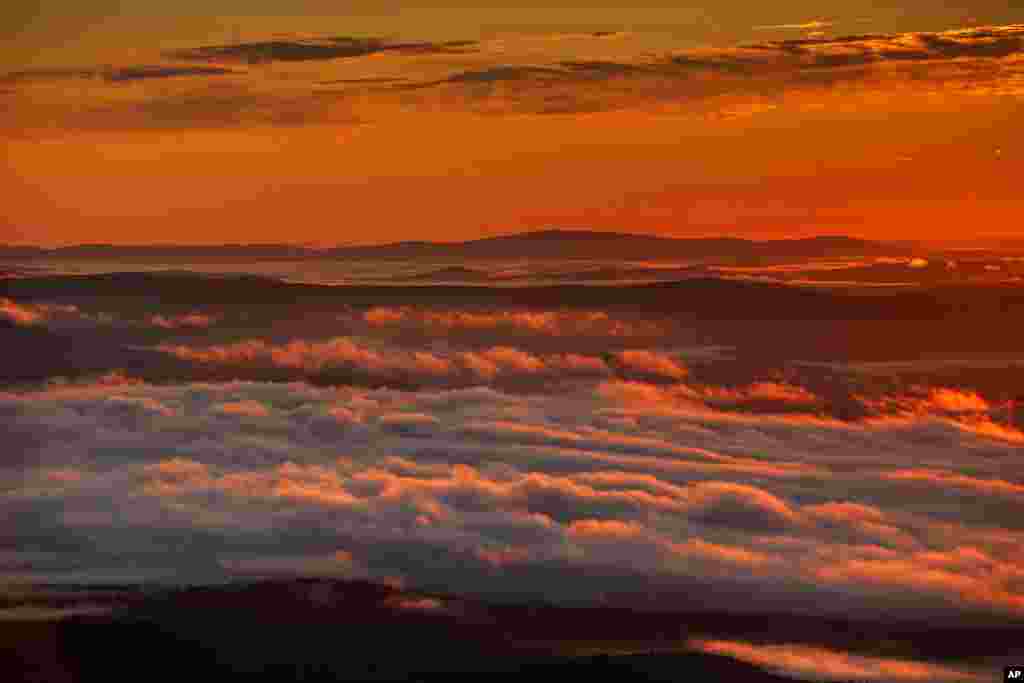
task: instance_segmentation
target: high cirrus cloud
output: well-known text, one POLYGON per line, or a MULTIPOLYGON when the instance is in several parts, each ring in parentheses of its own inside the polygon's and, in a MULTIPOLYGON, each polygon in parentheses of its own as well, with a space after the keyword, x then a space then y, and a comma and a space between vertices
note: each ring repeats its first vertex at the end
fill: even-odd
POLYGON ((764 25, 755 27, 755 30, 792 30, 817 31, 832 26, 834 22, 821 20, 811 20, 800 23, 779 24, 771 25, 764 25))
POLYGON ((431 54, 457 53, 474 50, 475 41, 453 41, 441 43, 393 41, 381 38, 360 38, 343 36, 321 39, 261 41, 196 47, 176 50, 169 53, 171 57, 184 60, 236 62, 251 63, 316 61, 359 58, 389 52, 418 55, 431 54))
MULTIPOLYGON (((982 26, 935 32, 874 33, 830 37, 817 34, 829 24, 822 20, 763 28, 814 31, 806 37, 715 48, 686 48, 656 55, 643 48, 587 51, 575 58, 563 53, 538 53, 530 40, 430 42, 347 37, 261 40, 241 43, 187 47, 166 54, 169 63, 120 67, 106 71, 78 68, 12 73, 3 79, 13 87, 4 119, 9 129, 25 132, 41 117, 72 129, 202 128, 250 124, 291 125, 314 123, 359 125, 389 112, 436 111, 490 115, 557 115, 632 110, 717 120, 751 116, 780 109, 811 110, 855 101, 861 110, 890 98, 931 98, 942 92, 952 105, 966 98, 988 99, 1021 95, 1024 25, 982 26), (65 95, 46 87, 48 81, 66 78, 88 79, 97 106, 68 108, 65 95), (239 64, 314 63, 322 67, 317 73, 291 76, 288 85, 256 68, 244 72, 239 64), (137 84, 139 91, 108 98, 106 90, 125 90, 128 83, 137 84), (339 65, 366 64, 367 71, 355 74, 339 65), (383 55, 392 63, 384 73, 380 68, 383 55), (444 54, 443 62, 429 57, 444 54)), ((610 42, 594 36, 589 40, 604 47, 610 42)))
MULTIPOLYGON (((561 61, 548 65, 499 64, 477 69, 469 69, 417 87, 467 91, 464 101, 476 111, 497 114, 504 112, 565 113, 667 106, 700 115, 721 115, 744 105, 753 112, 779 106, 781 94, 823 94, 822 88, 844 83, 861 94, 890 92, 903 95, 951 90, 989 95, 994 91, 1019 94, 1020 57, 1024 48, 1024 26, 1012 25, 944 31, 800 38, 729 47, 680 50, 665 58, 641 58, 622 60, 561 61), (907 76, 914 73, 912 90, 908 90, 907 76)), ((800 25, 782 25, 771 28, 823 28, 825 22, 800 25)))
POLYGON ((108 83, 127 83, 141 80, 189 77, 203 77, 228 75, 238 73, 232 70, 211 66, 187 65, 137 65, 103 69, 71 68, 44 68, 12 72, 0 77, 0 82, 12 84, 70 80, 75 79, 102 80, 108 83))

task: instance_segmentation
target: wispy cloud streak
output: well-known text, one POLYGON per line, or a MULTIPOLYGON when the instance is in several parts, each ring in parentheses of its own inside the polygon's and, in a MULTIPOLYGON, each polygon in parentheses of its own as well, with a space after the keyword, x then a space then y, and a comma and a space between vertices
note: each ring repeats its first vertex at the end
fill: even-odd
POLYGON ((571 57, 535 53, 533 43, 508 40, 498 43, 463 41, 437 43, 349 37, 267 41, 182 48, 166 55, 168 63, 12 72, 2 78, 13 90, 3 124, 22 133, 42 114, 69 129, 108 130, 260 124, 286 125, 324 123, 355 125, 412 111, 496 116, 569 115, 628 110, 717 121, 781 111, 804 112, 855 100, 860 108, 876 105, 887 97, 909 101, 945 93, 950 102, 971 98, 982 100, 1021 94, 1024 25, 973 27, 946 31, 823 36, 828 20, 758 27, 760 30, 805 30, 805 37, 716 48, 687 48, 659 54, 629 49, 571 57), (73 108, 47 83, 78 78, 91 101, 73 108), (266 64, 322 65, 317 74, 297 74, 286 81, 267 77, 266 64), (131 83, 140 87, 112 98, 104 91, 131 83), (359 72, 338 66, 359 63, 367 69, 359 72), (397 60, 381 72, 378 58, 397 60))

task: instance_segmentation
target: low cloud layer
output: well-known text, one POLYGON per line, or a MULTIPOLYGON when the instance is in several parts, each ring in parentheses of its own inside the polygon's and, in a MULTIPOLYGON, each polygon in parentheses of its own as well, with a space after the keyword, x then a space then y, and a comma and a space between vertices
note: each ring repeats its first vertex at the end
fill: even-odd
MULTIPOLYGON (((539 354, 520 348, 504 345, 464 350, 451 349, 417 350, 391 345, 372 338, 337 337, 324 340, 295 339, 278 345, 257 338, 224 345, 200 347, 178 344, 162 344, 156 349, 180 359, 205 364, 228 366, 273 367, 309 374, 347 372, 396 382, 409 381, 424 384, 458 384, 467 385, 492 382, 497 380, 549 382, 585 377, 606 377, 614 375, 672 381, 685 378, 688 372, 680 352, 628 348, 615 354, 591 355, 567 352, 539 354)), ((379 312, 371 311, 373 325, 379 322, 379 312)))
POLYGON ((0 317, 16 325, 23 326, 41 325, 52 318, 62 315, 78 315, 78 307, 72 305, 50 304, 27 304, 19 303, 3 297, 0 301, 0 317))
POLYGON ((990 680, 990 676, 935 664, 890 658, 869 657, 800 645, 760 645, 743 642, 712 640, 696 640, 689 643, 692 648, 708 653, 728 656, 799 679, 835 681, 876 681, 880 682, 931 681, 958 683, 990 680))
MULTIPOLYGON (((41 581, 192 579, 289 572, 382 578, 454 592, 533 595, 561 602, 664 588, 683 607, 698 599, 705 607, 761 610, 777 608, 837 615, 1024 615, 1023 575, 1016 558, 1022 539, 1020 492, 1024 471, 1013 470, 1021 433, 978 430, 947 396, 924 409, 844 423, 812 412, 748 413, 729 400, 763 393, 808 403, 800 390, 756 385, 733 393, 695 385, 601 378, 554 393, 513 394, 486 387, 409 391, 245 382, 159 386, 123 380, 63 385, 0 396, 12 458, 0 465, 5 487, 0 506, 13 524, 4 541, 15 562, 6 563, 5 578, 41 581)), ((529 360, 510 356, 508 362, 529 373, 529 360)))
POLYGON ((218 321, 218 317, 214 315, 210 315, 197 312, 193 312, 175 316, 155 315, 149 317, 148 322, 155 326, 167 329, 188 328, 207 328, 214 324, 218 321))
POLYGON ((179 330, 197 330, 209 328, 220 321, 221 315, 197 310, 183 313, 169 313, 148 315, 141 317, 137 315, 121 315, 105 311, 89 311, 77 305, 48 302, 20 302, 0 297, 0 319, 22 327, 45 327, 57 330, 89 328, 133 328, 137 329, 156 328, 170 331, 179 330))
MULTIPOLYGON (((10 585, 148 581, 179 583, 309 576, 370 579, 419 591, 388 606, 406 615, 451 615, 468 595, 518 603, 528 600, 666 610, 776 614, 873 620, 898 647, 880 648, 838 631, 788 631, 772 644, 730 616, 735 631, 687 627, 693 648, 816 680, 976 680, 942 645, 928 652, 898 639, 901 625, 1008 624, 1024 618, 1024 578, 1017 555, 1023 539, 1024 470, 1015 463, 1024 439, 999 386, 970 383, 984 367, 956 374, 957 365, 780 362, 710 333, 708 325, 655 310, 473 302, 335 299, 191 303, 188 298, 88 297, 0 301, 5 333, 51 370, 0 392, 7 456, 0 460, 0 515, 12 521, 0 536, 0 580, 10 585)), ((67 615, 40 601, 16 605, 12 618, 56 619, 67 615)), ((761 322, 743 328, 757 339, 761 322)))
POLYGON ((650 321, 632 323, 612 317, 604 311, 581 311, 533 310, 511 311, 442 309, 436 310, 407 307, 374 307, 363 314, 364 321, 374 326, 414 326, 437 330, 499 330, 505 332, 518 330, 526 332, 556 335, 630 336, 643 335, 656 335, 663 330, 658 325, 650 321))

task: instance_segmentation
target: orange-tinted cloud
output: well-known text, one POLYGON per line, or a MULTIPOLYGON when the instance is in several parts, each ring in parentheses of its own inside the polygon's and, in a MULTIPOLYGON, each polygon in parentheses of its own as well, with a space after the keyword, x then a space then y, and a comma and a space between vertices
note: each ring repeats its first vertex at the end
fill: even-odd
POLYGON ((495 347, 480 354, 485 360, 499 367, 508 367, 517 371, 529 373, 542 371, 545 367, 543 361, 532 354, 510 347, 495 347))
MULTIPOLYGON (((1024 614, 1021 571, 1014 557, 1023 539, 1013 458, 1013 443, 973 436, 927 414, 911 414, 897 424, 744 413, 738 422, 730 406, 710 406, 702 392, 682 382, 661 386, 636 382, 579 382, 551 391, 505 393, 494 388, 408 390, 233 381, 219 384, 69 383, 0 394, 0 413, 9 417, 8 446, 30 458, 16 504, 46 522, 55 544, 80 535, 85 525, 130 562, 155 529, 202 529, 188 553, 160 557, 170 567, 224 555, 230 573, 324 566, 299 562, 344 547, 379 576, 402 575, 413 581, 428 579, 438 552, 453 558, 452 585, 487 578, 497 590, 538 589, 531 579, 542 566, 552 595, 575 589, 586 573, 588 591, 661 582, 671 586, 722 585, 707 600, 733 610, 767 609, 809 596, 831 596, 814 608, 824 613, 993 615, 1024 614), (258 537, 272 542, 275 552, 227 551, 234 542, 258 537), (102 454, 83 468, 74 448, 102 454), (730 588, 738 582, 745 586, 741 601, 730 588), (619 414, 634 418, 621 424, 605 418, 619 414), (320 529, 314 541, 302 529, 320 529)), ((38 575, 59 576, 68 569, 25 559, 38 575)), ((95 558, 75 556, 87 571, 95 571, 95 558)))
MULTIPOLYGON (((338 577, 351 578, 361 576, 363 572, 349 551, 339 550, 325 555, 298 556, 240 557, 222 556, 217 558, 218 564, 232 574, 252 577, 257 576, 277 577, 281 576, 322 577, 334 578, 338 577)), ((319 596, 314 592, 310 595, 315 599, 319 596)))
POLYGON ((441 610, 445 608, 445 603, 441 600, 434 598, 407 598, 396 602, 395 605, 398 609, 416 611, 424 611, 431 612, 441 610))
MULTIPOLYGON (((231 344, 202 347, 168 344, 157 345, 158 350, 184 360, 227 365, 274 366, 309 373, 316 373, 339 369, 352 369, 378 376, 412 376, 422 381, 438 381, 485 382, 504 377, 556 377, 563 373, 574 376, 596 376, 609 374, 611 370, 604 360, 598 357, 574 353, 539 355, 512 346, 495 346, 475 351, 459 351, 441 352, 415 351, 347 337, 337 337, 323 341, 293 340, 283 344, 271 344, 259 339, 239 341, 231 344)), ((668 361, 661 361, 662 372, 680 372, 668 361)))
POLYGON ((191 328, 206 328, 211 326, 219 320, 220 317, 201 313, 194 312, 176 316, 152 315, 148 320, 152 325, 166 329, 191 328))
POLYGON ((556 335, 588 335, 627 336, 641 334, 650 335, 657 334, 660 328, 654 322, 646 321, 642 324, 616 319, 601 311, 522 310, 518 311, 464 310, 453 309, 447 310, 418 309, 410 307, 374 307, 363 313, 363 320, 375 326, 407 324, 437 329, 477 331, 504 330, 556 335))
POLYGON ((843 681, 852 680, 885 682, 922 681, 946 681, 953 683, 988 680, 986 676, 936 664, 900 659, 865 656, 796 644, 758 644, 736 641, 693 639, 687 642, 689 647, 704 652, 731 657, 797 678, 808 678, 816 680, 843 681))
POLYGON ((968 555, 970 562, 965 565, 963 549, 958 548, 948 552, 934 552, 922 551, 903 557, 876 559, 851 559, 817 568, 813 573, 816 578, 825 582, 866 587, 870 589, 905 590, 912 593, 939 596, 950 603, 963 602, 1011 614, 1024 614, 1024 597, 1017 588, 1024 574, 1016 565, 998 562, 972 549, 968 555))
POLYGON ((634 522, 623 522, 616 520, 585 519, 572 521, 567 530, 570 536, 608 538, 612 539, 635 538, 644 536, 644 530, 640 525, 634 522))
POLYGON ((645 374, 679 380, 684 379, 688 374, 687 368, 675 358, 663 353, 640 349, 621 351, 617 356, 618 360, 629 369, 645 374))
POLYGON ((438 427, 440 420, 432 415, 421 413, 390 413, 382 415, 378 418, 379 423, 387 429, 405 433, 430 433, 438 427))
POLYGON ((431 375, 444 375, 452 368, 450 363, 427 352, 396 352, 389 358, 372 348, 345 337, 337 337, 322 342, 297 340, 280 345, 268 344, 261 340, 242 341, 227 345, 196 348, 179 345, 161 345, 158 349, 182 359, 211 363, 262 363, 288 368, 317 372, 326 368, 350 365, 369 373, 382 373, 407 370, 412 370, 431 375))
POLYGON ((79 309, 72 305, 46 304, 20 304, 10 299, 0 298, 0 319, 5 319, 17 325, 27 326, 40 324, 57 314, 74 315, 79 314, 79 309))
POLYGON ((701 559, 723 564, 756 569, 777 561, 769 555, 737 547, 728 546, 707 542, 696 537, 683 543, 669 543, 668 546, 672 552, 688 559, 701 559))
MULTIPOLYGON (((538 52, 529 39, 486 42, 435 43, 424 41, 398 42, 377 38, 282 39, 180 48, 165 55, 167 64, 124 65, 101 71, 92 67, 13 72, 3 78, 12 89, 3 129, 46 133, 35 121, 55 115, 61 129, 123 129, 331 123, 352 125, 376 118, 391 119, 410 110, 501 115, 559 115, 629 110, 724 119, 773 111, 781 107, 812 108, 823 98, 855 98, 860 106, 872 106, 887 96, 908 97, 946 93, 987 98, 1019 94, 1023 26, 1007 25, 944 31, 799 38, 728 47, 680 49, 655 57, 645 48, 594 57, 538 52), (316 72, 302 71, 299 82, 275 82, 260 68, 241 69, 238 64, 283 62, 293 65, 316 63, 316 72), (52 86, 73 78, 102 106, 61 109, 67 97, 52 86), (444 61, 428 59, 432 55, 445 55, 444 61)), ((805 22, 782 27, 821 27, 827 22, 805 22)))
POLYGON ((225 415, 230 415, 250 417, 266 417, 269 413, 267 407, 258 401, 248 400, 228 402, 219 404, 214 407, 215 411, 225 415))
POLYGON ((41 313, 30 308, 16 303, 8 299, 2 299, 0 302, 0 316, 2 316, 11 322, 21 325, 33 325, 39 323, 43 317, 41 313))
POLYGON ((880 522, 884 520, 884 514, 878 507, 849 502, 831 502, 822 504, 804 507, 804 511, 816 517, 836 521, 869 522, 880 522))
POLYGON ((888 413, 976 413, 990 410, 993 406, 981 396, 975 392, 943 387, 930 389, 925 396, 905 395, 885 396, 878 398, 861 398, 862 403, 878 411, 888 413))
POLYGON ((475 551, 476 557, 490 565, 496 568, 524 563, 530 559, 529 549, 512 547, 506 547, 497 549, 481 548, 475 551))
POLYGON ((926 485, 931 485, 939 489, 958 488, 967 489, 990 495, 1000 495, 1012 497, 1024 495, 1024 485, 996 478, 978 478, 954 472, 928 469, 905 469, 882 473, 882 478, 899 481, 919 482, 926 485))
POLYGON ((819 403, 822 399, 803 387, 774 382, 759 382, 743 387, 735 388, 713 387, 704 387, 701 392, 708 400, 724 402, 765 401, 804 405, 819 403))
POLYGON ((700 519, 708 523, 753 528, 784 528, 800 523, 800 514, 783 500, 757 487, 732 482, 710 481, 696 484, 689 497, 700 519))

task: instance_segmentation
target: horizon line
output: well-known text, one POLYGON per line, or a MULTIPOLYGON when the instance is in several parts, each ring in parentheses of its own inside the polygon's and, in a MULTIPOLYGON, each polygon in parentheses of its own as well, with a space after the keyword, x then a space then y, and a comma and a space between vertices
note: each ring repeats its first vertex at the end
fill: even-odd
POLYGON ((844 232, 828 232, 759 237, 732 233, 705 233, 684 236, 660 234, 647 232, 633 232, 611 229, 542 227, 533 229, 479 235, 471 238, 448 240, 410 239, 381 242, 343 242, 321 245, 310 241, 284 242, 277 241, 243 242, 180 242, 168 241, 142 243, 138 242, 77 242, 55 243, 23 242, 0 242, 0 248, 31 249, 50 251, 80 248, 136 248, 140 249, 163 248, 268 248, 273 247, 318 252, 340 249, 354 249, 403 246, 412 244, 446 246, 455 246, 489 240, 537 235, 562 233, 568 235, 575 233, 586 235, 606 234, 612 236, 687 242, 693 241, 732 240, 751 243, 793 242, 820 239, 847 239, 879 244, 918 244, 962 242, 974 243, 987 240, 1024 239, 1024 237, 1000 236, 996 235, 964 240, 929 241, 917 239, 877 239, 844 232))
POLYGON ((610 236, 685 242, 724 240, 759 244, 807 241, 819 239, 847 239, 882 245, 942 246, 968 248, 968 245, 982 245, 997 242, 1024 242, 1024 235, 1013 233, 938 239, 900 238, 882 239, 845 232, 822 232, 762 237, 732 233, 703 233, 685 236, 595 228, 562 228, 542 227, 522 230, 480 235, 476 237, 448 240, 409 239, 380 242, 343 242, 325 244, 312 241, 282 242, 277 241, 243 242, 91 242, 44 243, 0 241, 0 249, 31 249, 45 251, 54 251, 85 248, 136 249, 174 248, 181 249, 275 248, 297 250, 313 253, 335 250, 398 247, 407 245, 456 246, 489 240, 555 233, 592 235, 605 234, 610 236))

